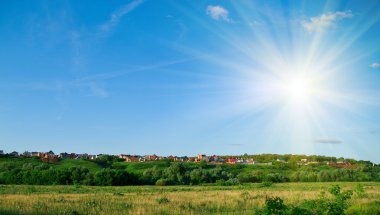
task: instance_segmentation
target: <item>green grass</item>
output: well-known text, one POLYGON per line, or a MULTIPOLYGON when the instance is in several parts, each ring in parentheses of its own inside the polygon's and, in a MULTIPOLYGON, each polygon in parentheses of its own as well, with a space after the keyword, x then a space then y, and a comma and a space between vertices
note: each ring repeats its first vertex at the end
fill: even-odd
MULTIPOLYGON (((166 187, 154 186, 95 187, 87 186, 39 186, 17 185, 0 185, 0 214, 23 214, 27 215, 36 214, 234 214, 254 214, 257 209, 263 206, 266 196, 280 196, 286 204, 299 204, 305 200, 318 198, 321 191, 328 193, 329 188, 335 184, 339 184, 343 190, 354 190, 358 183, 352 182, 338 183, 287 183, 275 184, 269 187, 263 187, 258 184, 250 184, 235 186, 170 186, 166 187)), ((372 182, 361 183, 366 192, 365 196, 354 195, 350 202, 351 207, 347 210, 347 214, 378 214, 380 206, 380 183, 372 182)), ((328 194, 325 198, 332 198, 328 194)))

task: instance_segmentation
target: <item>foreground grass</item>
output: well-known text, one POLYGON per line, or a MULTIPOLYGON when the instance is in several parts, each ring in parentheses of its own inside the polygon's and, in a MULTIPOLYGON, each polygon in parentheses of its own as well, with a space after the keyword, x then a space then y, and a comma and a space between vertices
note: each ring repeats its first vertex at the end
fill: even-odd
MULTIPOLYGON (((355 190, 358 183, 352 182, 345 183, 288 183, 276 184, 270 187, 263 187, 259 184, 249 184, 242 186, 171 186, 167 187, 151 186, 102 187, 74 186, 48 186, 4 185, 0 186, 0 214, 125 214, 252 214, 264 204, 266 196, 277 196, 283 198, 285 203, 298 204, 307 199, 314 199, 319 197, 321 191, 327 192, 333 184, 339 184, 343 190, 355 190)), ((355 194, 350 201, 351 206, 346 212, 350 214, 375 214, 380 213, 380 183, 368 182, 362 184, 365 190, 365 194, 359 195, 355 194)))

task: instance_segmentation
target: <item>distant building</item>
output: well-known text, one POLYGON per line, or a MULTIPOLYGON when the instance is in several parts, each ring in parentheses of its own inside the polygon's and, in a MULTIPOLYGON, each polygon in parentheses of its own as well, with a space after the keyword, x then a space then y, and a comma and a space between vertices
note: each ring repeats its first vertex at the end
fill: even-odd
POLYGON ((4 153, 4 151, 2 150, 0 150, 0 155, 3 155, 4 153))
POLYGON ((34 157, 41 157, 42 155, 42 153, 40 152, 31 152, 31 156, 34 157))
POLYGON ((60 153, 59 156, 59 158, 64 159, 70 159, 70 154, 65 152, 64 153, 60 153))
POLYGON ((20 154, 16 151, 12 151, 14 152, 9 153, 9 155, 14 156, 18 156, 20 154))
POLYGON ((204 154, 198 154, 196 159, 195 162, 199 162, 206 159, 206 155, 204 154))
POLYGON ((91 160, 93 160, 97 158, 97 155, 88 155, 88 158, 91 160))
POLYGON ((344 161, 340 161, 335 163, 333 162, 327 162, 327 165, 332 167, 339 168, 354 168, 357 166, 350 163, 351 162, 344 161))
POLYGON ((41 160, 46 163, 57 163, 59 160, 58 155, 53 154, 55 153, 51 153, 47 152, 49 153, 43 153, 41 157, 41 160))
POLYGON ((226 163, 231 164, 236 164, 237 160, 236 158, 232 157, 228 158, 227 157, 226 163))
POLYGON ((141 157, 142 156, 132 155, 134 156, 129 155, 125 155, 127 156, 124 156, 125 162, 141 162, 145 161, 145 157, 143 160, 141 157))
POLYGON ((31 152, 25 151, 26 152, 22 153, 22 156, 27 157, 31 157, 31 152))
POLYGON ((145 156, 145 160, 148 161, 155 161, 159 160, 159 157, 157 155, 153 154, 154 155, 149 155, 145 156))

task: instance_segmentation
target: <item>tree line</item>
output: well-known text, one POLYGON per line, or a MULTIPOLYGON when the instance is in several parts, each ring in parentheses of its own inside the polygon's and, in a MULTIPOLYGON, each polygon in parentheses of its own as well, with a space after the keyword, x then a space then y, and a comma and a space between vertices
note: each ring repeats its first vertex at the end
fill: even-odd
POLYGON ((83 166, 74 166, 59 169, 47 164, 41 163, 26 163, 19 167, 4 163, 0 163, 0 184, 18 184, 41 185, 80 185, 113 186, 136 185, 195 185, 202 184, 235 185, 245 183, 251 183, 270 182, 274 183, 289 182, 316 182, 339 181, 380 181, 380 168, 377 166, 364 166, 360 168, 352 169, 341 169, 329 168, 323 169, 315 167, 305 166, 295 169, 285 166, 257 169, 253 170, 249 169, 244 169, 244 165, 220 165, 216 166, 208 165, 204 163, 199 165, 190 165, 186 163, 174 162, 168 162, 166 167, 153 166, 141 172, 132 172, 122 168, 115 168, 104 162, 105 167, 97 171, 91 171, 87 168, 83 166))

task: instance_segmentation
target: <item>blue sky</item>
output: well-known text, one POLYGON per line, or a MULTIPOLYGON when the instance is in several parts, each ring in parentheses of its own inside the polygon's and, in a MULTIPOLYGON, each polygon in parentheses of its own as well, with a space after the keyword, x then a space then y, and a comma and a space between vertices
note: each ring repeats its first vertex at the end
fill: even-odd
POLYGON ((41 151, 127 154, 194 155, 198 153, 213 154, 228 154, 287 153, 333 155, 380 162, 380 39, 380 3, 376 0, 360 1, 163 1, 12 1, 0 0, 0 149, 7 151, 41 151))

